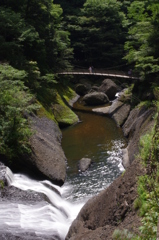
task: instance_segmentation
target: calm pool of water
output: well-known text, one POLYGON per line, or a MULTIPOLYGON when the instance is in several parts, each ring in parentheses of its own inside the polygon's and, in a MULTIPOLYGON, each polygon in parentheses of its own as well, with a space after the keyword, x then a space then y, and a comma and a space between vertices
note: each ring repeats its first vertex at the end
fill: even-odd
POLYGON ((64 196, 67 198, 74 201, 77 199, 89 198, 104 189, 116 178, 121 174, 124 169, 123 168, 121 163, 122 159, 122 148, 125 148, 127 144, 126 140, 123 135, 121 128, 117 127, 114 121, 108 117, 85 112, 76 111, 77 116, 78 115, 81 122, 73 126, 66 128, 62 130, 63 137, 62 142, 62 146, 64 150, 66 157, 68 161, 67 180, 65 184, 65 188, 67 185, 72 187, 69 192, 69 196, 64 196), (81 173, 78 169, 78 161, 84 157, 91 158, 93 162, 90 168, 85 173, 81 173))

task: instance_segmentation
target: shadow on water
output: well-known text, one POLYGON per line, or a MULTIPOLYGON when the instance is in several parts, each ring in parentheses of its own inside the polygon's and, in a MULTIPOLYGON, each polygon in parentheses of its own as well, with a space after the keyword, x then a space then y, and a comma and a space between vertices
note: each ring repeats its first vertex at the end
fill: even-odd
POLYGON ((123 168, 121 163, 122 159, 122 148, 125 148, 127 144, 126 140, 123 135, 122 129, 116 126, 115 122, 111 118, 93 113, 92 114, 91 109, 80 105, 79 101, 74 108, 80 107, 80 111, 78 110, 75 111, 79 118, 80 122, 73 126, 66 128, 62 130, 63 137, 62 142, 62 146, 64 150, 68 163, 67 179, 66 184, 71 182, 72 186, 72 196, 68 196, 68 198, 80 198, 92 196, 108 186, 113 180, 119 176, 124 169, 123 168), (82 157, 87 157, 92 159, 93 163, 89 169, 89 170, 84 173, 78 172, 78 162, 82 157))

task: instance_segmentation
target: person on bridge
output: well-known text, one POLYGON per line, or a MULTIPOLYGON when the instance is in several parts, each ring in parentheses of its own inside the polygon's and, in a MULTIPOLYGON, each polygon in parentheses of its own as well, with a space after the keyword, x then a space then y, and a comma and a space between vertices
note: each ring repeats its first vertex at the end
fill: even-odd
POLYGON ((89 73, 92 73, 92 67, 90 65, 89 69, 89 73))
POLYGON ((132 69, 129 69, 128 74, 130 77, 132 74, 132 69))

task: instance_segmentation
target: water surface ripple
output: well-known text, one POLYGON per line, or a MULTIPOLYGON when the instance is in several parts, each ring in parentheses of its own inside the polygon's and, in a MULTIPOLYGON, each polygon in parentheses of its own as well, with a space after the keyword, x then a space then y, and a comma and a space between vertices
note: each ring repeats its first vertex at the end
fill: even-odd
POLYGON ((63 148, 68 161, 67 180, 64 186, 66 187, 68 185, 70 189, 69 195, 65 195, 66 198, 75 201, 80 199, 89 198, 104 189, 115 179, 121 174, 124 169, 121 163, 122 161, 122 148, 125 148, 127 143, 123 135, 122 129, 116 126, 115 122, 111 118, 104 116, 98 115, 93 113, 89 113, 77 111, 80 121, 79 123, 73 126, 63 129, 62 134, 63 134, 62 145, 63 148), (92 164, 90 168, 86 172, 82 173, 78 170, 78 162, 82 157, 87 157, 92 159, 92 164))

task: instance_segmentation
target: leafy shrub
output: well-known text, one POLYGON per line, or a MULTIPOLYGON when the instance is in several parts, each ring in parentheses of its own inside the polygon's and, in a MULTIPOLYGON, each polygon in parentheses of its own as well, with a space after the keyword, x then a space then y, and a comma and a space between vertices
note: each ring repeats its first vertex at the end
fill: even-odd
POLYGON ((27 114, 38 108, 38 107, 35 103, 35 97, 29 93, 27 88, 24 85, 23 80, 26 75, 25 71, 19 71, 9 66, 1 65, 0 68, 0 90, 1 88, 0 95, 0 153, 5 155, 10 159, 19 155, 25 152, 30 152, 29 139, 33 132, 30 130, 27 114))
POLYGON ((152 147, 152 143, 153 131, 150 133, 145 135, 140 138, 140 156, 143 161, 146 162, 149 156, 150 151, 152 147))
POLYGON ((140 143, 142 147, 140 151, 140 157, 143 161, 145 165, 148 173, 143 176, 139 177, 138 184, 138 198, 135 200, 134 207, 139 208, 140 216, 142 216, 142 225, 140 229, 142 235, 142 239, 146 239, 148 240, 152 239, 156 239, 157 229, 157 225, 159 213, 159 161, 158 163, 159 150, 158 145, 159 147, 159 134, 158 130, 159 122, 159 115, 156 119, 156 124, 154 129, 150 134, 146 134, 146 135, 142 137, 140 143))
POLYGON ((126 240, 135 239, 133 237, 135 236, 126 229, 122 230, 117 229, 113 232, 112 239, 115 240, 126 240))

